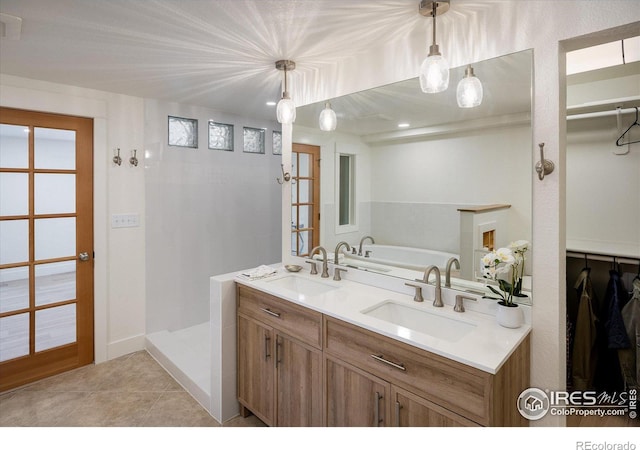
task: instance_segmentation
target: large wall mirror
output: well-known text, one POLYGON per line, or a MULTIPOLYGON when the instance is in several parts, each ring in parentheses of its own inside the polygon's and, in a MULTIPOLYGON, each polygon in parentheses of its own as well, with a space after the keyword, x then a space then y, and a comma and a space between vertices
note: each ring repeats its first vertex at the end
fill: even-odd
MULTIPOLYGON (((484 96, 481 106, 461 109, 456 102, 456 85, 464 75, 465 67, 452 68, 448 90, 438 94, 422 94, 418 79, 411 79, 329 100, 331 108, 336 112, 338 123, 335 131, 321 131, 317 121, 326 102, 299 107, 293 130, 294 152, 296 143, 319 146, 321 155, 320 244, 331 254, 342 241, 348 243, 351 250, 342 245, 339 254, 339 263, 350 267, 408 279, 421 278, 425 268, 433 263, 441 268, 444 286, 446 263, 454 256, 461 264, 451 264, 451 288, 486 293, 488 280, 482 279, 479 261, 488 249, 504 247, 517 240, 531 241, 532 139, 531 117, 532 71, 532 51, 524 51, 472 64, 473 70, 483 84, 484 96)), ((524 288, 529 294, 523 301, 530 301, 532 247, 526 258, 524 288)))

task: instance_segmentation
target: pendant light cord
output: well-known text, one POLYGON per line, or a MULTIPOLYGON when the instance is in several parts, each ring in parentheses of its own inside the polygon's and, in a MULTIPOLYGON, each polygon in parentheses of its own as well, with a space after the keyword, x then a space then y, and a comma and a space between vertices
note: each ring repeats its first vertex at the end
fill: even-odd
POLYGON ((432 4, 432 8, 433 8, 432 12, 433 20, 433 34, 432 45, 436 45, 436 23, 437 7, 437 3, 435 0, 432 4))

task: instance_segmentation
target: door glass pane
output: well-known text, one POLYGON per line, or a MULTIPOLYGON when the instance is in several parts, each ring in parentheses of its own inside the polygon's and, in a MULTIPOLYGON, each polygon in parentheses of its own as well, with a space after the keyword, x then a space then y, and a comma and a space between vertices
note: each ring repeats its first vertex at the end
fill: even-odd
POLYGON ((10 173, 4 172, 0 174, 0 216, 24 216, 29 214, 29 196, 28 173, 10 173))
POLYGON ((299 209, 299 216, 298 218, 300 227, 303 228, 308 228, 312 226, 312 224, 310 220, 310 215, 311 207, 309 206, 300 206, 299 209))
POLYGON ((34 166, 38 169, 58 169, 75 170, 75 162, 76 140, 75 136, 76 132, 72 130, 65 130, 45 128, 35 128, 34 143, 35 157, 34 166))
POLYGON ((38 260, 63 257, 75 256, 76 252, 76 218, 55 218, 51 219, 35 219, 35 259, 38 260))
POLYGON ((310 234, 307 230, 302 232, 298 233, 298 237, 299 243, 298 241, 299 249, 299 255, 306 255, 309 253, 310 249, 309 244, 310 234))
POLYGON ((28 148, 29 128, 25 126, 0 124, 0 167, 5 168, 28 168, 28 148))
POLYGON ((76 340, 76 304, 69 304, 67 305, 36 311, 35 324, 35 350, 40 351, 59 346, 75 342, 76 340))
POLYGON ((312 185, 310 180, 299 180, 299 203, 307 203, 311 202, 312 195, 311 190, 312 192, 312 185))
POLYGON ((294 229, 298 228, 298 223, 297 206, 293 206, 292 209, 292 228, 294 229))
POLYGON ((292 162, 291 173, 292 177, 297 177, 298 175, 298 153, 293 152, 292 155, 292 162))
POLYGON ((29 354, 29 313, 24 313, 0 318, 0 361, 4 361, 29 354))
POLYGON ((51 214, 74 213, 75 209, 76 195, 75 174, 35 174, 35 214, 51 214))
POLYGON ((28 262, 29 258, 29 224, 28 220, 6 220, 0 222, 0 264, 7 264, 23 262, 28 262))
POLYGON ((17 268, 0 269, 0 313, 24 309, 29 306, 29 267, 15 267, 17 268))
POLYGON ((299 176, 302 177, 309 177, 311 176, 310 167, 310 155, 305 153, 299 153, 299 176))
POLYGON ((295 232, 291 234, 291 243, 292 255, 297 256, 298 254, 297 242, 298 238, 298 233, 295 232))
POLYGON ((36 306, 40 306, 66 300, 74 300, 76 297, 76 261, 66 261, 57 263, 41 264, 35 266, 35 302, 36 306))
POLYGON ((291 185, 291 203, 297 203, 298 193, 297 181, 296 183, 291 185))

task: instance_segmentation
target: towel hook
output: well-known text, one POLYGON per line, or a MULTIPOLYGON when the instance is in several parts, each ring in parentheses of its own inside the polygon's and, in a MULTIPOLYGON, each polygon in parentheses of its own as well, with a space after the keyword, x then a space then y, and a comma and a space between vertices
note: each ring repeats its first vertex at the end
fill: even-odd
POLYGON ((277 180, 278 184, 282 185, 285 181, 286 182, 290 181, 291 177, 289 172, 284 173, 284 166, 285 165, 281 164, 281 168, 283 176, 283 180, 282 182, 280 178, 277 178, 277 180))
POLYGON ((540 161, 536 164, 535 169, 538 174, 538 178, 542 181, 546 175, 548 175, 553 172, 554 168, 554 164, 552 161, 544 159, 544 150, 543 150, 545 143, 539 143, 540 153, 540 161))

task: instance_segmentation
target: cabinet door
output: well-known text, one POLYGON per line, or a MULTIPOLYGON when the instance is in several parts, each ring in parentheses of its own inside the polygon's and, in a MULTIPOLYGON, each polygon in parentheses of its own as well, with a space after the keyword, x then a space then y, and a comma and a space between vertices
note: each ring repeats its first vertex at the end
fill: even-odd
POLYGON ((237 349, 238 371, 238 400, 248 409, 268 425, 274 425, 275 399, 274 353, 273 330, 258 322, 241 315, 238 315, 238 345, 237 349))
POLYGON ((322 353, 318 350, 282 335, 276 334, 277 400, 277 426, 322 426, 322 353))
POLYGON ((325 361, 326 387, 326 419, 328 427, 365 427, 388 426, 388 410, 390 395, 390 384, 376 377, 349 365, 327 357, 325 361))
POLYGON ((393 385, 392 390, 394 426, 413 427, 450 427, 473 426, 479 426, 479 425, 459 415, 414 394, 394 386, 393 385))

